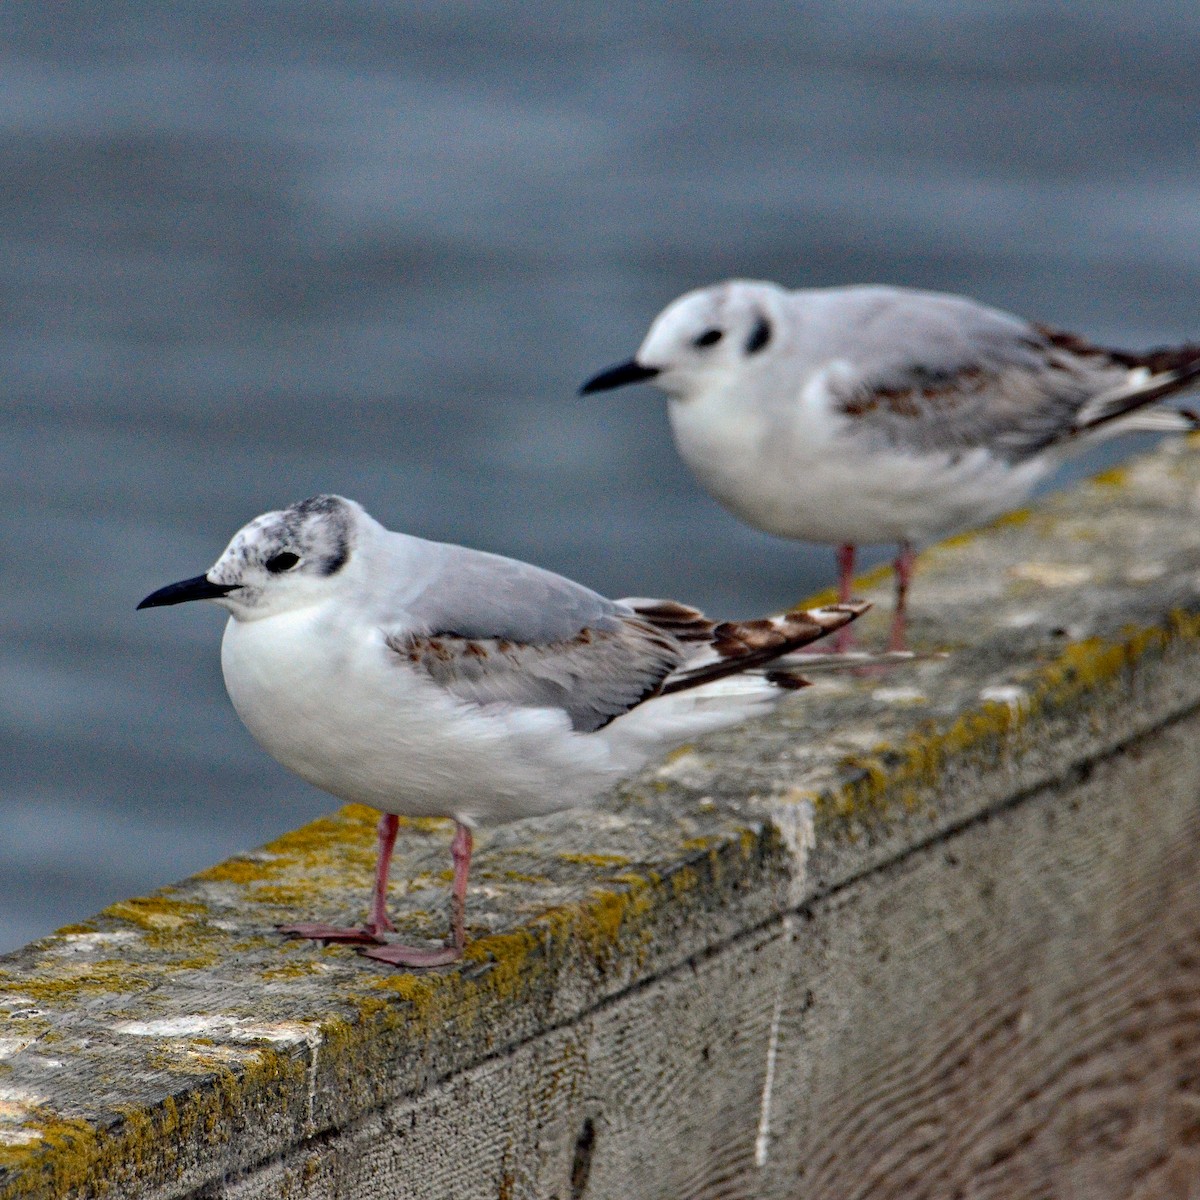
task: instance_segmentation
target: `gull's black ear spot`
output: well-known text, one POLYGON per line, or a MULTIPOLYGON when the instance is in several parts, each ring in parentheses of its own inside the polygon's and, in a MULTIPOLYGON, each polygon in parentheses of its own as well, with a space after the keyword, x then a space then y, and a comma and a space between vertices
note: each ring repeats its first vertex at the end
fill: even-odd
POLYGON ((342 536, 333 551, 320 565, 321 573, 327 577, 339 572, 349 559, 350 555, 350 550, 347 537, 342 536))
POLYGON ((760 313, 756 323, 745 345, 745 354, 750 355, 762 350, 770 342, 772 334, 772 327, 766 317, 760 313))
POLYGON ((704 331, 693 340, 693 345, 699 348, 705 348, 717 344, 723 338, 723 331, 716 328, 711 328, 704 331))
POLYGON ((299 556, 291 552, 283 551, 266 560, 264 564, 267 571, 273 574, 283 573, 297 565, 300 560, 299 556))

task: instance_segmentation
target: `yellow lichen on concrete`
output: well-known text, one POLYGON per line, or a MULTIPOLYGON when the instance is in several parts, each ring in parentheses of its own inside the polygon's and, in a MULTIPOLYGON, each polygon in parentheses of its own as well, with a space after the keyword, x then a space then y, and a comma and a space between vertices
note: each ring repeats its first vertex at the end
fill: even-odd
POLYGON ((513 870, 505 870, 500 873, 502 878, 510 882, 523 883, 540 886, 549 885, 551 881, 548 876, 520 872, 513 870))
POLYGON ((1117 466, 1092 476, 1089 482, 1095 486, 1105 488, 1119 488, 1125 486, 1129 480, 1129 469, 1124 466, 1117 466))
POLYGON ((807 795, 819 811, 841 818, 878 817, 895 801, 908 810, 917 806, 918 796, 935 790, 950 760, 961 761, 981 754, 993 760, 1008 749, 1014 737, 1034 719, 1068 707, 1090 692, 1122 684, 1120 677, 1150 654, 1161 654, 1175 644, 1200 645, 1200 615, 1174 611, 1164 625, 1142 629, 1128 628, 1120 639, 1093 638, 1069 645, 1051 662, 1033 671, 1023 683, 1027 698, 1016 704, 987 701, 943 727, 930 721, 895 746, 880 745, 873 754, 846 758, 846 766, 857 773, 857 777, 839 788, 807 795))
POLYGON ((303 959, 283 963, 279 965, 260 970, 259 975, 264 981, 270 981, 303 978, 324 973, 325 969, 321 962, 310 959, 303 959))
POLYGON ((163 1176, 182 1144, 225 1143, 257 1104, 265 1103, 286 1112, 288 1096, 302 1094, 307 1068, 302 1058, 267 1047, 252 1051, 233 1069, 220 1062, 204 1084, 179 1095, 166 1097, 151 1109, 135 1105, 119 1106, 113 1123, 102 1125, 43 1107, 30 1113, 24 1128, 37 1139, 21 1145, 0 1146, 0 1168, 7 1176, 0 1184, 0 1200, 77 1195, 100 1195, 121 1182, 163 1176))
POLYGON ((602 958, 615 953, 623 934, 629 933, 632 925, 649 912, 654 904, 657 885, 648 879, 638 877, 620 890, 599 890, 593 894, 591 901, 581 908, 578 931, 594 957, 602 958))
POLYGON ((985 525, 960 532, 942 539, 922 553, 921 558, 935 557, 943 551, 956 549, 974 543, 991 532, 1007 528, 1018 528, 1028 524, 1035 516, 1034 510, 1027 508, 1013 510, 1004 514, 985 525))
MULTIPOLYGON (((355 881, 370 872, 376 853, 376 830, 380 813, 363 805, 346 805, 333 815, 316 819, 275 839, 253 855, 235 857, 197 874, 196 878, 207 882, 235 884, 245 889, 248 901, 290 909, 303 906, 313 894, 313 878, 342 879, 352 875, 355 881), (299 882, 282 882, 280 876, 302 876, 299 882)), ((449 836, 450 822, 436 818, 400 818, 401 828, 425 834, 449 836)))
POLYGON ((600 868, 614 866, 621 867, 629 865, 631 861, 628 856, 617 854, 593 854, 560 852, 556 857, 562 861, 600 868))
POLYGON ((83 922, 70 923, 60 927, 55 932, 55 936, 68 936, 92 933, 96 932, 97 926, 94 920, 81 921, 83 922))
MULTIPOLYGON (((231 883, 249 888, 258 885, 271 886, 278 877, 299 866, 307 873, 328 872, 339 873, 348 866, 355 868, 372 865, 375 852, 375 832, 380 813, 361 805, 347 805, 333 815, 316 819, 271 841, 253 856, 236 857, 199 873, 197 878, 207 881, 231 883)), ((421 822, 401 820, 405 826, 423 829, 421 822)))
POLYGON ((285 870, 288 864, 286 860, 280 857, 257 856, 252 858, 246 857, 237 857, 228 859, 198 873, 196 877, 203 880, 215 882, 228 882, 243 885, 260 882, 285 870))
POLYGON ((97 1182, 91 1171, 98 1157, 99 1136, 94 1126, 82 1119, 62 1118, 44 1111, 26 1122, 26 1127, 37 1136, 38 1141, 17 1146, 0 1146, 0 1167, 19 1168, 21 1173, 0 1192, 3 1200, 42 1194, 53 1196, 65 1195, 70 1189, 97 1182))
POLYGON ((116 919, 133 924, 144 930, 155 932, 176 929, 190 923, 206 912, 204 906, 194 902, 175 899, 171 894, 172 889, 163 889, 151 896, 135 898, 118 902, 102 910, 99 915, 116 919))
POLYGON ((290 884, 276 884, 259 886, 248 889, 248 896, 252 902, 290 909, 297 909, 310 902, 313 895, 313 887, 300 882, 290 884))
MULTIPOLYGON (((870 589, 883 586, 893 573, 892 565, 882 564, 854 577, 854 592, 858 595, 870 589)), ((831 586, 809 596, 800 601, 795 607, 803 609, 819 608, 838 603, 840 598, 837 588, 831 586)))
MULTIPOLYGON (((386 1028, 403 1026, 408 1037, 423 1037, 452 1023, 461 1032, 477 1026, 481 1013, 517 1003, 545 990, 566 956, 581 955, 602 972, 622 956, 636 965, 652 940, 651 922, 657 909, 672 906, 703 889, 706 881, 699 870, 685 865, 664 877, 655 872, 626 872, 615 879, 622 887, 596 888, 586 900, 545 910, 520 928, 470 939, 465 950, 466 971, 385 974, 372 982, 371 991, 345 997, 357 1011, 358 1022, 341 1022, 332 1033, 322 1028, 324 1039, 334 1036, 339 1051, 353 1056, 359 1053, 357 1039, 375 1037, 381 1020, 386 1028), (381 998, 404 1001, 399 1008, 381 998)), ((738 856, 744 855, 745 835, 740 832, 736 844, 738 856)), ((702 862, 717 852, 715 846, 702 862)))
POLYGON ((44 969, 38 976, 18 976, 0 971, 0 987, 42 1005, 73 1003, 80 998, 109 994, 116 995, 144 990, 160 980, 164 973, 161 964, 113 960, 79 963, 66 960, 50 969, 44 969))

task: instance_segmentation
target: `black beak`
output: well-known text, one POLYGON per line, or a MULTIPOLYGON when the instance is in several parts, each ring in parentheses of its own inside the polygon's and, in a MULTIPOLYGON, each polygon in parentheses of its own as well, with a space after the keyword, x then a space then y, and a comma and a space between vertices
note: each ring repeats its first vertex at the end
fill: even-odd
POLYGON ((239 585, 229 584, 218 584, 210 582, 204 574, 196 577, 170 584, 148 595, 137 606, 137 610, 154 607, 172 605, 194 600, 215 599, 226 595, 239 585))
POLYGON ((584 383, 580 389, 580 395, 586 395, 652 379, 660 373, 660 368, 641 366, 634 359, 602 371, 584 383))

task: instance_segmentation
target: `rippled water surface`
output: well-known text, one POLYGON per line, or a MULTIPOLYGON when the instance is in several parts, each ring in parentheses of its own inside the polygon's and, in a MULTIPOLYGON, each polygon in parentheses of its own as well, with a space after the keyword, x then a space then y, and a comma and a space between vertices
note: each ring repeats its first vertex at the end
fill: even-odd
POLYGON ((875 279, 965 292, 1116 344, 1153 344, 1200 334, 1200 12, 1193 3, 1062 4, 650 5, 310 2, 39 4, 8 0, 0 59, 0 331, 4 380, 0 531, 0 949, 251 846, 330 806, 330 800, 288 776, 252 744, 225 701, 218 668, 219 612, 195 607, 135 615, 132 607, 149 589, 207 568, 234 529, 257 512, 323 489, 353 495, 391 526, 529 558, 616 594, 673 594, 728 616, 783 605, 828 580, 830 552, 776 541, 738 525, 692 484, 671 450, 661 398, 646 388, 583 401, 573 391, 590 372, 632 352, 651 316, 680 290, 735 273, 809 286, 875 279))

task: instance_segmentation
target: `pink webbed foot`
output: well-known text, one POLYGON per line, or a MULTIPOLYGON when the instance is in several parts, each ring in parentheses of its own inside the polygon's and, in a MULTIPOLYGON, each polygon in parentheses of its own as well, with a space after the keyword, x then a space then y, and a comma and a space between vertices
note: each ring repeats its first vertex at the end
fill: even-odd
POLYGON ((457 822, 452 846, 452 855, 454 863, 454 877, 451 900, 451 931, 447 944, 435 949, 417 948, 394 943, 387 943, 358 951, 362 956, 397 967, 424 968, 440 967, 457 962, 463 957, 465 942, 465 907, 468 877, 473 841, 470 828, 457 822))
POLYGON ((391 814, 382 814, 377 829, 377 859, 370 919, 364 927, 340 927, 318 923, 300 923, 275 927, 285 937, 302 938, 334 943, 367 945, 384 943, 383 933, 395 928, 387 914, 386 905, 389 867, 398 829, 398 818, 391 814))
POLYGON ((423 968, 439 967, 457 962, 463 957, 463 948, 459 946, 445 946, 434 949, 421 948, 392 943, 386 943, 358 951, 361 956, 398 967, 423 968))
POLYGON ((289 938, 300 938, 338 943, 355 944, 383 944, 384 938, 372 927, 340 927, 319 923, 296 923, 298 924, 276 926, 277 932, 289 938))

